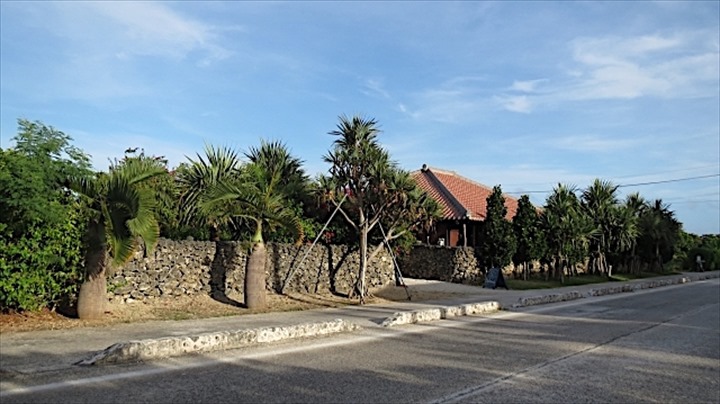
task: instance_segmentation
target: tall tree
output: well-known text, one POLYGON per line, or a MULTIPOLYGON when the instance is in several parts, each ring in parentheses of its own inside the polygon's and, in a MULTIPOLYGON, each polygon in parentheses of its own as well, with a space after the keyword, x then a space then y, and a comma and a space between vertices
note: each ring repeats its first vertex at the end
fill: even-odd
POLYGON ((245 306, 250 309, 262 308, 266 306, 266 278, 265 273, 266 251, 264 235, 280 226, 295 233, 298 243, 303 239, 303 232, 297 214, 289 205, 287 179, 293 177, 302 178, 303 174, 298 160, 292 157, 283 143, 262 143, 260 149, 250 150, 251 162, 242 169, 239 176, 228 176, 221 179, 199 197, 201 213, 212 217, 220 224, 230 224, 236 227, 245 225, 252 230, 251 253, 247 261, 244 288, 245 306), (266 159, 262 156, 274 156, 266 159))
POLYGON ((592 253, 589 265, 592 273, 600 272, 601 273, 608 273, 607 253, 609 252, 611 244, 617 242, 613 238, 613 229, 619 219, 617 192, 618 186, 608 181, 602 181, 596 178, 593 183, 583 193, 581 199, 582 206, 586 213, 592 220, 596 230, 594 237, 591 239, 590 246, 592 253))
POLYGON ((88 155, 72 145, 72 138, 61 131, 37 121, 33 122, 21 118, 18 122, 18 133, 13 139, 14 145, 6 150, 0 149, 0 310, 35 310, 47 307, 52 308, 75 293, 81 273, 83 254, 82 235, 84 231, 83 208, 63 186, 64 178, 68 175, 85 176, 91 174, 88 155))
POLYGON ((543 226, 548 243, 548 252, 554 256, 554 270, 555 276, 560 278, 563 283, 565 275, 572 266, 587 256, 590 239, 596 231, 594 224, 582 208, 576 193, 576 188, 568 185, 559 184, 547 199, 542 215, 543 226))
POLYGON ((669 205, 663 203, 661 199, 656 199, 653 203, 649 203, 644 210, 640 218, 640 230, 641 236, 639 243, 642 247, 641 252, 643 256, 651 261, 656 271, 664 271, 664 263, 670 260, 673 256, 675 245, 679 238, 679 234, 682 229, 682 224, 676 219, 674 211, 670 210, 669 205))
POLYGON ((517 247, 513 259, 513 263, 517 266, 523 265, 523 279, 527 280, 529 273, 529 263, 541 258, 544 248, 543 238, 540 229, 540 217, 537 210, 532 204, 527 195, 522 195, 518 203, 518 208, 512 222, 513 232, 517 242, 517 247))
POLYGON ((143 182, 160 175, 167 174, 165 168, 152 159, 125 159, 120 163, 111 167, 108 173, 100 173, 93 177, 72 178, 67 184, 86 201, 92 212, 87 228, 87 249, 85 257, 85 279, 80 288, 77 307, 78 315, 81 319, 101 318, 105 311, 107 290, 106 279, 108 271, 120 266, 128 261, 136 251, 138 239, 142 240, 147 252, 153 249, 159 236, 159 227, 154 211, 156 203, 152 191, 139 186, 143 182), (107 267, 109 256, 111 268, 107 267))
POLYGON ((645 200, 641 197, 639 193, 633 193, 628 195, 627 195, 623 205, 623 209, 628 221, 628 225, 633 236, 627 240, 629 244, 627 251, 630 255, 627 259, 630 273, 640 273, 640 264, 637 255, 637 244, 642 230, 640 220, 647 205, 645 200))
POLYGON ((400 175, 396 164, 390 161, 389 154, 378 144, 377 137, 380 132, 374 119, 367 119, 357 116, 350 118, 341 115, 337 129, 328 133, 336 138, 330 151, 324 156, 324 160, 331 164, 330 175, 321 177, 320 184, 326 198, 332 205, 339 208, 340 213, 359 236, 359 244, 360 264, 356 288, 350 291, 350 295, 358 291, 361 303, 365 302, 367 291, 365 280, 369 258, 368 249, 368 236, 378 223, 385 218, 392 207, 402 202, 397 190, 402 188, 399 183, 394 181, 400 175), (341 204, 346 194, 346 200, 341 204))
POLYGON ((500 185, 496 185, 493 189, 492 193, 487 199, 487 210, 486 217, 482 225, 482 234, 480 248, 482 262, 487 269, 494 267, 502 268, 511 263, 513 255, 516 250, 516 242, 511 223, 506 219, 507 209, 500 185))

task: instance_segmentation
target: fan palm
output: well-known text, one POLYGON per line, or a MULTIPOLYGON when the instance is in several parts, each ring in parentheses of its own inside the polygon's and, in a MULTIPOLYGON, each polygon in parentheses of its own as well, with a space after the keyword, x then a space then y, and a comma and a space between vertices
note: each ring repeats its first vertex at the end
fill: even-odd
POLYGON ((109 173, 100 173, 94 178, 76 178, 69 181, 68 186, 85 200, 90 209, 91 214, 87 229, 87 246, 85 262, 85 278, 79 290, 77 309, 80 319, 98 318, 104 315, 107 291, 106 278, 109 269, 116 268, 127 262, 133 255, 141 238, 148 251, 153 249, 159 236, 159 227, 154 213, 155 201, 151 190, 137 186, 144 181, 167 172, 158 162, 151 159, 128 159, 110 169, 109 173))
POLYGON ((186 224, 191 223, 206 225, 210 227, 210 238, 217 241, 219 237, 218 219, 214 211, 202 212, 198 209, 201 197, 209 189, 222 180, 239 176, 241 164, 237 152, 227 147, 214 147, 206 144, 204 157, 197 153, 197 160, 188 158, 190 164, 178 173, 178 180, 181 191, 180 203, 182 222, 186 224))

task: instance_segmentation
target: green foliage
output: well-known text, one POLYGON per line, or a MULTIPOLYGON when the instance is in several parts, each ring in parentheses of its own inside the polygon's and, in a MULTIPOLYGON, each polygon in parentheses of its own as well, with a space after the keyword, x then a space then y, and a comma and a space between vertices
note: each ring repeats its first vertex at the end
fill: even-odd
MULTIPOLYGON (((270 235, 290 235, 296 241, 300 241, 304 238, 303 228, 298 215, 300 208, 292 203, 291 196, 302 197, 305 184, 305 178, 300 161, 291 156, 284 144, 263 142, 260 149, 252 149, 248 156, 252 162, 234 169, 226 175, 205 179, 202 183, 211 185, 199 192, 197 198, 197 212, 203 217, 212 219, 213 223, 220 226, 229 226, 239 231, 235 234, 246 234, 254 242, 262 242, 270 235), (251 233, 241 233, 243 228, 249 229, 251 233)), ((210 168, 207 172, 212 173, 218 170, 210 168)))
POLYGON ((597 272, 604 273, 608 272, 609 265, 607 261, 607 256, 610 251, 612 245, 617 244, 619 236, 616 232, 624 228, 624 225, 618 225, 618 220, 621 216, 617 198, 617 186, 608 181, 603 181, 597 178, 582 194, 581 201, 581 205, 585 213, 592 221, 595 231, 590 239, 590 249, 592 253, 590 263, 591 268, 593 273, 597 272))
POLYGON ((7 150, 0 150, 0 242, 0 310, 36 310, 46 307, 54 308, 62 299, 68 299, 74 294, 83 259, 82 235, 84 231, 85 210, 62 185, 66 175, 84 176, 89 174, 89 157, 80 150, 70 144, 71 138, 63 133, 41 123, 20 119, 19 124, 19 134, 14 138, 15 146, 7 150))
MULTIPOLYGON (((93 177, 73 178, 69 181, 70 188, 80 196, 92 212, 88 224, 88 252, 93 253, 107 250, 113 265, 117 267, 128 261, 138 246, 138 238, 142 240, 148 252, 154 247, 159 236, 159 226, 155 215, 156 195, 149 187, 144 186, 147 181, 167 173, 163 166, 153 159, 141 158, 126 158, 112 165, 108 173, 100 173, 93 177)), ((89 275, 100 269, 86 266, 86 274, 89 275)))
POLYGON ((195 238, 217 240, 230 238, 231 231, 226 228, 221 229, 219 222, 221 221, 213 211, 201 211, 199 207, 201 203, 201 197, 219 182, 225 179, 232 180, 240 175, 241 169, 241 163, 237 152, 227 147, 217 148, 206 144, 204 156, 198 153, 195 159, 188 158, 189 163, 182 164, 174 171, 180 194, 179 203, 181 229, 196 229, 187 232, 195 238))
POLYGON ((515 216, 512 222, 513 232, 517 242, 517 248, 512 261, 517 265, 527 263, 541 258, 546 247, 544 242, 544 238, 540 230, 540 216, 527 195, 522 195, 518 203, 518 208, 515 216))
POLYGON ((80 242, 84 229, 79 219, 79 213, 74 217, 60 225, 34 225, 29 227, 27 233, 20 237, 14 237, 5 230, 0 230, 0 307, 1 311, 16 310, 34 311, 47 307, 52 309, 64 300, 68 300, 76 294, 78 282, 81 278, 81 268, 83 260, 83 249, 80 242))
POLYGON ((114 164, 114 167, 121 167, 128 164, 133 164, 137 161, 150 167, 154 167, 164 172, 137 184, 139 188, 152 194, 152 198, 154 201, 154 213, 160 228, 160 236, 173 239, 178 239, 183 237, 187 231, 186 227, 181 224, 180 193, 180 188, 175 177, 170 171, 167 166, 167 160, 162 156, 154 156, 146 155, 143 149, 136 148, 130 148, 126 150, 124 158, 114 164))
POLYGON ((703 270, 720 270, 720 249, 716 249, 707 247, 694 247, 688 251, 683 267, 684 270, 692 271, 696 270, 696 258, 699 254, 702 258, 703 264, 703 270))
POLYGON ((379 145, 377 137, 380 132, 374 119, 367 119, 357 116, 350 118, 342 115, 336 129, 329 133, 335 137, 332 148, 324 157, 325 162, 331 164, 330 175, 320 177, 319 182, 321 200, 334 208, 340 206, 339 212, 347 224, 358 236, 360 259, 357 289, 362 303, 366 293, 365 278, 367 263, 374 252, 368 251, 371 232, 375 231, 375 237, 382 237, 378 224, 382 224, 388 240, 400 237, 410 230, 433 218, 438 208, 416 189, 416 185, 408 173, 398 168, 396 163, 390 160, 389 153, 379 145))
POLYGON ((583 209, 577 196, 575 187, 559 184, 548 198, 542 214, 543 229, 548 243, 548 252, 555 261, 556 276, 564 277, 566 269, 577 263, 583 261, 588 255, 590 241, 597 229, 592 220, 583 209))
POLYGON ((507 209, 500 185, 498 185, 493 188, 493 192, 487 199, 487 215, 482 227, 482 234, 480 248, 480 258, 483 264, 486 268, 497 267, 503 268, 510 263, 516 250, 516 240, 511 223, 506 219, 507 209))
POLYGON ((659 199, 652 203, 648 203, 643 210, 639 219, 640 235, 638 242, 638 248, 640 257, 653 266, 655 271, 663 271, 665 263, 669 262, 673 257, 675 252, 675 248, 681 236, 682 228, 682 224, 676 219, 673 211, 659 199))

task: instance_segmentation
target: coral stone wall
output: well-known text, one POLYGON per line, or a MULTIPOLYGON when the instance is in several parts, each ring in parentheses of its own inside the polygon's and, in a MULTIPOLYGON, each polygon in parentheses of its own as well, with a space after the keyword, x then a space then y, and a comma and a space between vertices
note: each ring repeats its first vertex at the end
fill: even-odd
MULTIPOLYGON (((476 285, 482 285, 484 281, 484 274, 478 261, 475 250, 470 247, 451 247, 427 245, 415 245, 409 253, 402 256, 398 259, 403 276, 410 278, 429 279, 476 285)), ((511 265, 502 269, 504 274, 511 275, 515 268, 511 265)))
POLYGON ((467 247, 448 247, 421 245, 423 246, 414 246, 410 253, 399 257, 399 264, 404 277, 413 278, 439 280, 449 282, 472 284, 480 284, 483 279, 473 248, 467 247))
MULTIPOLYGON (((231 298, 242 301, 245 267, 248 255, 247 246, 237 242, 179 241, 161 239, 152 253, 145 257, 143 251, 138 251, 129 263, 118 269, 109 277, 108 290, 110 298, 123 301, 140 300, 157 297, 208 294, 216 298, 231 298)), ((296 246, 283 244, 269 243, 267 249, 266 276, 268 289, 279 291, 292 270, 292 276, 285 291, 317 293, 328 292, 347 294, 354 287, 359 267, 359 254, 346 246, 334 246, 317 245, 308 253, 309 245, 296 246), (307 252, 306 261, 298 265, 307 252)), ((385 250, 369 263, 366 276, 367 286, 371 288, 387 285, 394 281, 393 262, 385 250)))

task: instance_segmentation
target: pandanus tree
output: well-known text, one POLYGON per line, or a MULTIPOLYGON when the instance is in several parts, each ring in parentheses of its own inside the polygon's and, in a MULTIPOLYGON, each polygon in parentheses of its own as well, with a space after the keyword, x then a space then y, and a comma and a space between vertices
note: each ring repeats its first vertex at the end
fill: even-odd
POLYGON ((303 178, 300 166, 301 162, 291 156, 284 144, 263 142, 260 149, 252 149, 248 155, 251 161, 240 169, 239 175, 228 176, 219 180, 199 196, 199 210, 204 215, 213 217, 217 224, 236 227, 247 226, 252 232, 251 241, 251 252, 247 262, 244 286, 245 306, 250 309, 260 309, 266 306, 266 284, 265 267, 266 259, 265 234, 279 227, 294 233, 299 243, 303 238, 303 233, 298 216, 288 202, 288 178, 303 178))
POLYGON ((368 119, 357 116, 351 117, 341 116, 337 128, 329 133, 336 138, 330 151, 324 156, 324 160, 331 165, 328 176, 324 176, 319 179, 321 191, 326 201, 335 207, 339 207, 340 214, 359 237, 359 246, 360 264, 355 288, 348 292, 350 296, 358 294, 362 304, 368 292, 365 279, 370 256, 368 242, 369 233, 384 219, 388 218, 393 208, 403 203, 403 190, 411 184, 404 178, 396 164, 390 160, 388 152, 382 148, 377 139, 380 132, 374 119, 368 119))
POLYGON ((559 184, 548 198, 541 216, 548 244, 548 252, 554 256, 554 268, 555 276, 560 278, 563 282, 567 270, 573 265, 586 256, 590 240, 596 232, 593 222, 582 209, 574 187, 559 184))
POLYGON ((408 235, 415 231, 428 231, 434 224, 441 214, 439 204, 420 188, 412 177, 409 172, 397 169, 391 172, 388 178, 387 185, 384 191, 388 203, 384 207, 385 211, 379 224, 380 231, 375 232, 380 241, 370 254, 368 260, 372 260, 389 242, 408 235))
POLYGON ((111 167, 108 173, 100 173, 93 177, 72 178, 68 183, 69 188, 85 199, 91 213, 87 228, 85 266, 85 278, 79 289, 77 306, 78 316, 82 319, 90 319, 99 318, 104 314, 107 301, 107 288, 106 279, 109 272, 127 262, 135 252, 141 240, 148 252, 153 249, 159 236, 159 227, 154 213, 155 203, 154 195, 150 190, 139 185, 154 177, 168 174, 162 164, 152 158, 127 158, 111 167))
POLYGON ((637 248, 638 240, 641 235, 641 226, 640 219, 646 207, 646 202, 643 197, 641 197, 639 193, 633 193, 626 196, 626 198, 622 208, 628 222, 628 232, 631 237, 628 237, 627 242, 628 243, 626 251, 629 255, 627 258, 629 270, 630 273, 640 273, 640 267, 637 255, 637 248))
POLYGON ((640 242, 643 247, 644 257, 650 261, 657 271, 661 272, 664 268, 664 263, 672 257, 675 245, 679 239, 679 235, 682 229, 682 224, 676 219, 674 211, 660 199, 656 199, 653 203, 647 203, 639 219, 641 237, 640 242))
POLYGON ((618 206, 617 193, 618 186, 606 181, 602 181, 598 178, 582 193, 581 202, 582 207, 593 222, 596 231, 590 242, 590 246, 592 254, 589 265, 592 273, 607 273, 609 268, 607 260, 607 256, 611 246, 618 240, 613 239, 615 235, 613 230, 617 227, 617 221, 620 219, 618 206))

